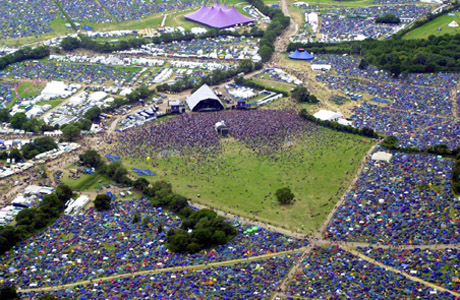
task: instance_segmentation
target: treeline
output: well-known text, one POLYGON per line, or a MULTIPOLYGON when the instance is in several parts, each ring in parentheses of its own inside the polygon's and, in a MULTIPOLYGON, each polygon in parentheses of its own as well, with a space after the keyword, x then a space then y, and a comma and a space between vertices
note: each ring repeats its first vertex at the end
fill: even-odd
POLYGON ((281 9, 272 7, 266 5, 263 0, 248 0, 246 1, 255 7, 266 16, 270 17, 271 21, 270 24, 265 31, 261 40, 259 44, 260 48, 259 50, 259 54, 263 62, 268 62, 271 58, 275 50, 275 46, 274 44, 276 40, 290 24, 290 18, 284 15, 281 9))
POLYGON ((57 148, 58 147, 53 138, 47 137, 42 137, 34 139, 33 143, 29 143, 22 146, 20 150, 18 149, 13 149, 10 151, 6 151, 0 152, 0 161, 8 158, 13 159, 17 162, 23 159, 31 159, 37 155, 57 148))
POLYGON ((350 133, 359 135, 371 138, 379 138, 378 134, 372 129, 366 127, 362 128, 355 128, 355 127, 338 124, 337 122, 327 121, 323 121, 316 118, 312 115, 308 113, 307 109, 303 109, 299 111, 299 116, 306 120, 313 122, 321 126, 329 128, 337 131, 350 133))
POLYGON ((392 14, 387 14, 376 18, 375 23, 396 24, 398 24, 401 22, 399 18, 392 14))
MULTIPOLYGON (((167 245, 168 249, 173 252, 188 253, 194 253, 207 248, 224 244, 233 238, 237 233, 235 229, 221 217, 217 216, 217 214, 207 209, 196 211, 192 209, 188 206, 187 198, 173 192, 171 184, 167 182, 161 181, 150 184, 146 179, 141 177, 133 181, 127 176, 128 172, 119 161, 106 164, 102 157, 94 150, 88 150, 79 157, 81 162, 86 166, 94 168, 101 174, 105 175, 117 182, 132 186, 137 190, 150 197, 152 206, 159 207, 170 210, 182 218, 182 224, 180 229, 168 231, 167 245), (188 233, 189 229, 191 229, 192 233, 188 233)), ((104 204, 103 208, 108 208, 104 204)))
POLYGON ((454 157, 458 156, 460 153, 460 147, 455 148, 451 150, 447 145, 443 144, 436 145, 428 147, 424 149, 421 149, 413 147, 402 147, 398 146, 399 142, 397 138, 391 135, 386 137, 382 143, 382 147, 389 150, 394 150, 402 152, 415 153, 419 153, 434 154, 443 156, 454 157))
POLYGON ((170 92, 177 93, 187 89, 191 89, 196 90, 204 84, 211 85, 216 85, 230 80, 234 77, 241 73, 247 74, 252 72, 258 70, 262 69, 263 65, 262 63, 253 63, 250 59, 245 59, 240 62, 237 68, 224 71, 217 69, 212 72, 212 73, 202 77, 199 81, 195 81, 189 78, 185 78, 177 81, 171 85, 165 83, 156 87, 158 92, 170 92))
POLYGON ((127 105, 136 103, 142 100, 147 101, 155 92, 155 90, 151 90, 147 87, 145 85, 141 85, 141 86, 135 89, 129 94, 123 98, 117 97, 115 97, 115 100, 109 106, 102 109, 101 112, 108 113, 112 112, 116 109, 124 105, 127 105))
POLYGON ((425 39, 412 39, 404 40, 400 39, 376 40, 369 39, 362 41, 335 43, 309 43, 305 44, 297 43, 290 43, 288 47, 288 51, 293 51, 299 48, 304 48, 311 52, 316 53, 352 54, 361 56, 371 64, 388 71, 396 77, 403 73, 421 73, 444 72, 460 72, 460 34, 455 35, 445 35, 436 37, 432 35, 425 39))
POLYGON ((50 225, 57 219, 58 219, 65 208, 65 203, 74 195, 70 187, 66 185, 59 185, 56 189, 54 193, 44 196, 38 208, 27 208, 20 211, 16 217, 16 226, 0 226, 0 254, 2 254, 18 243, 23 241, 50 225))
POLYGON ((235 84, 256 89, 264 90, 265 89, 278 93, 282 94, 286 97, 289 96, 289 93, 285 91, 274 88, 266 88, 265 86, 258 83, 252 80, 246 79, 244 77, 238 76, 239 77, 235 77, 234 80, 235 84))
POLYGON ((27 47, 20 49, 13 53, 4 56, 0 58, 0 71, 12 64, 20 62, 27 60, 41 59, 50 56, 50 51, 48 47, 41 46, 34 48, 27 47))
POLYGON ((452 170, 451 179, 452 189, 455 195, 460 195, 460 155, 457 155, 454 166, 452 170))
POLYGON ((158 37, 148 38, 133 38, 126 40, 122 40, 115 42, 98 41, 90 38, 88 36, 81 34, 77 37, 67 37, 61 41, 60 45, 64 51, 71 51, 80 48, 101 53, 109 53, 115 51, 122 51, 140 47, 147 44, 154 43, 152 44, 168 43, 176 41, 189 41, 195 39, 202 39, 218 37, 223 35, 230 36, 245 36, 262 37, 264 33, 263 31, 255 27, 248 31, 243 31, 242 33, 235 31, 221 30, 216 28, 210 29, 205 33, 201 34, 194 34, 189 31, 183 33, 179 32, 169 33, 164 33, 158 37))
POLYGON ((25 113, 19 112, 11 116, 8 109, 0 109, 0 122, 6 122, 10 123, 13 128, 16 129, 23 130, 27 132, 31 132, 39 134, 45 131, 53 130, 59 128, 59 126, 50 126, 46 125, 44 121, 39 119, 35 118, 28 119, 25 113))

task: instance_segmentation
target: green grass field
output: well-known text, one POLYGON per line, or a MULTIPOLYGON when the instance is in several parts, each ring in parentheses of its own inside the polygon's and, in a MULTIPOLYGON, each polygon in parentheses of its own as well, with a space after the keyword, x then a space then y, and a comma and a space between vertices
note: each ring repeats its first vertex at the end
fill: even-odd
POLYGON ((403 36, 403 39, 422 39, 426 38, 431 35, 438 36, 448 34, 452 34, 452 35, 460 33, 460 27, 451 28, 451 27, 446 26, 453 21, 455 21, 460 24, 460 14, 455 12, 456 16, 455 17, 446 15, 441 16, 427 23, 420 27, 414 29, 403 36), (439 28, 443 29, 440 31, 437 29, 439 28))
MULTIPOLYGON (((21 83, 20 83, 17 90, 19 97, 24 98, 33 97, 38 95, 45 86, 43 83, 38 83, 34 84, 34 83, 30 81, 26 81, 21 83)), ((11 101, 7 106, 7 108, 12 108, 15 103, 19 100, 16 93, 14 91, 12 94, 13 97, 11 101)))
POLYGON ((230 138, 222 140, 222 149, 214 156, 203 157, 175 156, 164 158, 152 158, 150 162, 125 158, 121 160, 130 171, 132 167, 148 168, 158 175, 146 178, 151 181, 164 180, 171 182, 175 191, 195 201, 218 209, 291 229, 300 229, 306 233, 317 229, 345 190, 370 144, 362 142, 362 138, 333 131, 320 127, 320 134, 311 137, 307 135, 299 140, 293 140, 291 145, 287 145, 272 156, 257 154, 240 143, 230 138), (291 206, 279 206, 274 195, 276 189, 289 185, 296 196, 296 202, 291 206))
POLYGON ((252 80, 257 83, 263 85, 265 88, 270 89, 274 89, 282 91, 287 92, 289 93, 291 89, 295 87, 295 85, 282 82, 275 81, 266 79, 257 78, 253 78, 252 80))

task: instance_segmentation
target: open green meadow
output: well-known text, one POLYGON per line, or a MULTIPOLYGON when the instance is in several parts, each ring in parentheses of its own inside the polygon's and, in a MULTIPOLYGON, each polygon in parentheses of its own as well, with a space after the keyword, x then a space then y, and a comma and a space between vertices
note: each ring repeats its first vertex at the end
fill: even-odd
POLYGON ((460 27, 453 27, 455 28, 448 27, 448 24, 454 21, 460 24, 460 13, 456 12, 454 16, 443 15, 409 32, 403 36, 403 39, 422 39, 426 38, 431 35, 438 36, 444 35, 446 34, 450 34, 454 35, 460 33, 460 27), (437 30, 441 27, 441 31, 437 30))
POLYGON ((13 97, 12 100, 7 106, 8 109, 12 108, 15 103, 20 99, 18 98, 24 98, 33 97, 39 95, 41 91, 45 86, 43 83, 38 83, 34 84, 33 82, 29 81, 24 81, 18 85, 17 94, 14 91, 12 94, 13 97))
POLYGON ((153 157, 149 162, 145 160, 122 158, 123 164, 130 170, 134 167, 143 169, 147 168, 158 174, 154 177, 144 177, 150 181, 165 180, 172 183, 174 191, 185 196, 193 201, 201 203, 216 209, 251 218, 291 229, 300 229, 306 233, 317 229, 348 186, 363 156, 370 146, 369 142, 364 143, 362 138, 321 128, 320 133, 313 136, 306 135, 298 140, 289 141, 282 149, 271 155, 258 154, 241 143, 230 138, 222 139, 221 148, 215 155, 203 157, 185 156, 153 157), (290 206, 279 206, 274 194, 277 189, 286 186, 290 186, 295 195, 296 202, 290 206))

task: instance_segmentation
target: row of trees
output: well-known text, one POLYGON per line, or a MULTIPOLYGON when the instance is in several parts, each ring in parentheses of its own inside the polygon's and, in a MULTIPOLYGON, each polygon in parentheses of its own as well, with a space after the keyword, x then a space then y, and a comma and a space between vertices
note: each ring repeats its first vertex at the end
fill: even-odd
POLYGON ((421 73, 444 72, 460 72, 460 33, 453 36, 448 34, 436 37, 432 35, 425 39, 401 39, 375 40, 369 39, 362 41, 347 42, 330 44, 328 43, 310 43, 306 44, 296 43, 290 43, 288 47, 288 51, 293 51, 299 48, 305 48, 309 51, 315 53, 353 54, 362 56, 366 60, 366 64, 372 64, 391 73, 396 77, 403 73, 421 73))
MULTIPOLYGON (((20 297, 16 290, 14 286, 6 285, 4 285, 0 290, 0 299, 3 300, 20 300, 20 297)), ((56 300, 55 296, 49 295, 43 295, 38 298, 38 300, 56 300)), ((61 300, 71 300, 68 298, 61 298, 61 300)))
POLYGON ((114 51, 122 51, 134 48, 138 48, 144 45, 152 43, 154 44, 167 43, 178 41, 189 41, 195 39, 202 39, 218 37, 224 35, 229 36, 240 36, 244 35, 246 36, 261 37, 265 33, 254 26, 250 31, 243 31, 242 33, 235 31, 222 30, 215 28, 209 29, 205 34, 194 34, 189 31, 183 33, 179 32, 169 33, 165 33, 160 36, 151 38, 141 38, 135 37, 125 40, 121 40, 117 42, 100 42, 90 38, 87 36, 82 34, 77 37, 67 37, 61 41, 60 45, 64 51, 70 51, 81 48, 101 53, 110 53, 114 51))
POLYGON ((387 14, 380 17, 376 18, 375 22, 378 23, 394 24, 398 24, 401 22, 400 19, 393 14, 387 14))
POLYGON ((261 63, 253 63, 251 60, 247 59, 240 62, 237 68, 224 71, 218 69, 213 71, 211 74, 205 76, 198 81, 189 78, 185 78, 177 81, 172 85, 167 84, 163 84, 157 87, 157 92, 163 92, 167 91, 177 93, 187 89, 191 89, 196 90, 204 84, 213 85, 220 84, 227 81, 241 73, 247 74, 252 72, 256 70, 260 70, 264 65, 261 63))
POLYGON ((10 65, 27 60, 41 59, 50 56, 50 51, 49 47, 42 46, 34 48, 27 47, 20 49, 13 53, 4 56, 0 58, 0 70, 2 70, 10 65))
POLYGON ((270 7, 265 4, 263 0, 246 0, 255 7, 265 15, 270 17, 271 21, 270 25, 266 29, 262 38, 259 44, 260 47, 259 52, 260 57, 261 55, 262 62, 268 62, 271 58, 275 50, 275 46, 274 44, 276 40, 289 25, 290 23, 290 18, 285 16, 282 11, 278 8, 270 7))
POLYGON ((25 130, 27 132, 31 132, 39 134, 45 131, 53 130, 59 128, 59 126, 50 126, 46 125, 44 121, 36 119, 37 118, 28 119, 25 113, 19 112, 11 116, 8 109, 0 109, 0 122, 6 122, 10 123, 13 128, 21 130, 25 130))
POLYGON ((10 158, 19 161, 22 159, 31 159, 37 155, 41 153, 49 151, 58 147, 53 138, 47 137, 41 137, 34 139, 33 143, 28 143, 21 147, 21 150, 17 149, 14 149, 8 152, 4 151, 0 153, 0 159, 5 159, 10 158))
POLYGON ((338 124, 337 122, 327 121, 323 121, 316 118, 312 115, 308 113, 307 109, 303 109, 299 112, 299 116, 303 118, 304 119, 308 120, 317 124, 334 130, 360 135, 367 137, 374 138, 378 138, 378 134, 372 129, 366 127, 362 128, 355 128, 355 127, 338 124))
POLYGON ((456 161, 452 170, 451 179, 452 190, 454 194, 460 194, 460 147, 450 150, 447 145, 441 144, 429 147, 425 149, 421 149, 410 147, 405 148, 398 146, 399 142, 395 136, 388 136, 381 144, 383 148, 390 150, 395 150, 403 152, 415 153, 419 153, 434 154, 438 155, 454 157, 456 161))
POLYGON ((18 243, 25 240, 36 233, 42 230, 54 222, 61 214, 65 207, 65 204, 73 195, 72 189, 66 185, 59 185, 56 189, 54 193, 44 196, 38 208, 29 208, 21 210, 16 217, 16 227, 6 226, 0 226, 0 254, 2 254, 18 243))

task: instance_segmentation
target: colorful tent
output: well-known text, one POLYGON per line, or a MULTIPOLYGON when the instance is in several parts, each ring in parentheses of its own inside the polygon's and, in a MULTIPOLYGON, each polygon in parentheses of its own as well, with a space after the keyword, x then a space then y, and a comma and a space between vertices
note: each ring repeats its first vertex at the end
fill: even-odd
POLYGON ((211 7, 204 5, 198 10, 190 14, 183 16, 188 20, 196 22, 210 27, 221 28, 226 28, 249 23, 253 22, 254 20, 241 14, 241 13, 237 11, 235 7, 229 8, 225 5, 221 5, 217 2, 211 7))
POLYGON ((290 59, 301 60, 306 60, 308 61, 313 59, 313 56, 302 48, 300 48, 290 55, 289 56, 290 59))

